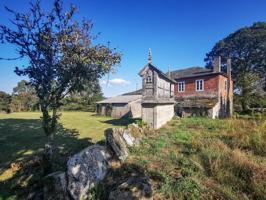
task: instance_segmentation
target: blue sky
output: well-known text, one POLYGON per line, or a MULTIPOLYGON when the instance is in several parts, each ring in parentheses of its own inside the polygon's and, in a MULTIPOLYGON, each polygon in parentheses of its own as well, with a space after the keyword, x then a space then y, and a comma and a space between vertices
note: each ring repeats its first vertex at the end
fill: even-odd
MULTIPOLYGON (((104 95, 108 97, 131 91, 141 87, 141 81, 138 75, 139 70, 147 63, 148 48, 152 48, 153 63, 163 71, 167 71, 169 66, 171 70, 192 66, 204 66, 204 58, 206 53, 209 52, 215 43, 229 34, 242 27, 249 26, 258 21, 266 21, 266 0, 148 0, 73 0, 72 2, 78 6, 79 12, 76 19, 92 19, 94 23, 93 33, 101 33, 100 38, 96 41, 105 44, 110 41, 112 47, 117 47, 123 54, 121 65, 117 69, 115 73, 102 78, 101 83, 104 95), (108 85, 106 80, 110 80, 108 85)), ((10 93, 17 82, 23 78, 16 75, 13 71, 15 66, 22 66, 27 60, 7 61, 0 60, 0 90, 10 93)), ((1 0, 0 5, 0 23, 9 24, 8 19, 9 15, 2 6, 6 5, 12 9, 22 11, 27 9, 28 5, 28 0, 1 0)), ((0 45, 0 57, 14 56, 14 47, 7 45, 0 45)), ((47 8, 52 5, 52 1, 42 1, 45 8, 47 8)), ((71 1, 65 1, 66 4, 71 1)))

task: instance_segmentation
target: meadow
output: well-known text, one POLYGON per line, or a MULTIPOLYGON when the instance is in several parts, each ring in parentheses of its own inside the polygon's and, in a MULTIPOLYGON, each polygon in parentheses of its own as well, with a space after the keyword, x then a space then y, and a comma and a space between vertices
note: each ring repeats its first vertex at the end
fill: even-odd
MULTIPOLYGON (((111 171, 106 181, 99 185, 93 192, 94 199, 104 199, 109 189, 113 187, 121 177, 139 173, 144 176, 149 176, 152 181, 154 199, 229 199, 235 200, 240 199, 246 200, 251 199, 266 200, 266 120, 261 118, 251 119, 242 118, 214 119, 191 117, 193 118, 175 118, 159 130, 150 132, 143 137, 140 146, 131 148, 129 157, 126 162, 111 171)), ((41 126, 40 113, 25 113, 0 114, 0 199, 19 199, 27 189, 38 190, 36 182, 41 179, 40 167, 12 169, 12 163, 28 163, 36 156, 41 156, 42 149, 45 141, 45 137, 41 126)), ((104 130, 113 127, 124 127, 134 121, 123 119, 113 119, 109 117, 103 117, 87 112, 63 112, 60 121, 56 138, 57 148, 55 170, 65 170, 66 162, 69 157, 80 150, 94 143, 104 144, 104 130)))
POLYGON ((181 119, 175 119, 170 122, 163 128, 146 137, 142 142, 140 147, 131 149, 131 155, 127 162, 126 170, 132 166, 133 171, 137 169, 152 178, 153 184, 155 189, 154 193, 155 199, 224 199, 241 200, 256 199, 262 200, 266 198, 266 119, 255 120, 239 119, 234 118, 228 119, 184 118, 181 119))

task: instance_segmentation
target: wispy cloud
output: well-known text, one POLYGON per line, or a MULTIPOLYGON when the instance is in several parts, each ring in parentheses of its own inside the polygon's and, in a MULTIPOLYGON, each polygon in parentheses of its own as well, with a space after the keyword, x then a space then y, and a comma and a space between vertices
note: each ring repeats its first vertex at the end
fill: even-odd
POLYGON ((110 86, 121 86, 128 85, 132 82, 123 79, 121 78, 113 78, 115 79, 107 80, 103 80, 102 83, 103 85, 110 86))

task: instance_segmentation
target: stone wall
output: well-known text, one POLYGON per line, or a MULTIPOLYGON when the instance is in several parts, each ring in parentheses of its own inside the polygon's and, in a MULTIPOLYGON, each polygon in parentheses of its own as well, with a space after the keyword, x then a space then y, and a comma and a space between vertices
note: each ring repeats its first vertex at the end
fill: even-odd
POLYGON ((142 120, 148 124, 148 126, 154 129, 157 129, 161 127, 169 121, 171 120, 174 115, 174 104, 152 104, 144 103, 146 104, 142 104, 142 120))
POLYGON ((130 106, 127 104, 123 105, 113 104, 112 108, 111 117, 116 118, 125 117, 130 115, 130 106))
POLYGON ((154 129, 158 129, 172 119, 174 115, 174 85, 175 81, 171 79, 165 74, 158 69, 149 62, 139 73, 142 78, 142 84, 143 88, 142 95, 143 93, 142 100, 142 120, 148 124, 148 126, 154 129))
POLYGON ((154 119, 153 115, 154 117, 155 108, 155 104, 150 104, 146 103, 148 104, 144 103, 146 104, 142 104, 142 120, 147 123, 148 126, 152 128, 154 127, 154 119))
POLYGON ((159 128, 165 124, 173 118, 174 114, 174 104, 160 104, 155 107, 156 110, 155 115, 155 124, 154 129, 158 129, 159 128))
POLYGON ((217 102, 219 103, 215 103, 217 104, 212 108, 208 110, 208 117, 213 118, 211 119, 219 118, 220 114, 220 102, 217 102))
POLYGON ((130 117, 135 118, 141 118, 142 111, 141 100, 142 99, 135 101, 131 103, 130 104, 131 115, 133 115, 130 117))

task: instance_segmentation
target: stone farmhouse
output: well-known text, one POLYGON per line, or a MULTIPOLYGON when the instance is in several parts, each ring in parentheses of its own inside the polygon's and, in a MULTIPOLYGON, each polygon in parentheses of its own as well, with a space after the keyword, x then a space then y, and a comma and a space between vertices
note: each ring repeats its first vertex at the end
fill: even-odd
POLYGON ((226 117, 232 115, 233 107, 233 82, 231 78, 231 60, 227 58, 226 72, 221 71, 221 57, 214 58, 213 69, 209 69, 200 67, 192 67, 184 69, 172 71, 164 73, 157 67, 152 64, 151 50, 149 52, 148 62, 139 73, 142 78, 142 89, 134 92, 125 94, 98 102, 98 107, 97 112, 101 114, 108 115, 115 117, 122 117, 127 116, 136 117, 140 117, 152 128, 157 129, 172 119, 175 114, 182 117, 191 116, 207 116, 211 118, 217 118, 226 117), (108 112, 108 105, 112 109, 108 112))

